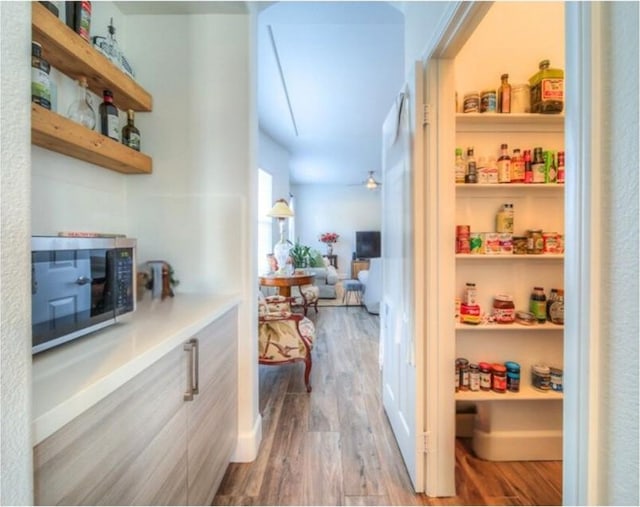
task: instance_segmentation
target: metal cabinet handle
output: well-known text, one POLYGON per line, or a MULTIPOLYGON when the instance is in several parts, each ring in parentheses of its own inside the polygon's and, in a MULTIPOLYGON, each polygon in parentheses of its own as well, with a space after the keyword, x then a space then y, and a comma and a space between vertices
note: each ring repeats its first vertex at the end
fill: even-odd
POLYGON ((199 394, 199 342, 197 338, 190 339, 194 345, 193 349, 195 358, 194 359, 195 363, 193 379, 193 394, 195 395, 199 394))
POLYGON ((194 395, 198 394, 199 371, 198 339, 193 338, 184 344, 183 348, 188 354, 188 384, 187 391, 185 392, 183 397, 184 401, 193 401, 194 395))

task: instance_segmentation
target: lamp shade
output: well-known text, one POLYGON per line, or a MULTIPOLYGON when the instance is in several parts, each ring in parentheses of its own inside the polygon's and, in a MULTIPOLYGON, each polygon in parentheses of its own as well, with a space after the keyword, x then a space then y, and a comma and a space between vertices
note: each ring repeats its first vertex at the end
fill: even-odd
POLYGON ((279 199, 272 208, 267 215, 268 216, 276 218, 287 218, 292 217, 295 215, 289 207, 287 201, 284 199, 279 199))

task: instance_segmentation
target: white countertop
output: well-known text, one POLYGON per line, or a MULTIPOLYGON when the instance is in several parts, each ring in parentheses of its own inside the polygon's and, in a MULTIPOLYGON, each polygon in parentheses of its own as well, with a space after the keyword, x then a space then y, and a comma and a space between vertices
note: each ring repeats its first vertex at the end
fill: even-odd
POLYGON ((241 299, 238 295, 176 294, 175 298, 168 298, 164 300, 146 300, 139 304, 134 314, 124 317, 121 322, 54 349, 33 356, 33 429, 34 446, 122 385, 217 318, 240 303, 241 299))

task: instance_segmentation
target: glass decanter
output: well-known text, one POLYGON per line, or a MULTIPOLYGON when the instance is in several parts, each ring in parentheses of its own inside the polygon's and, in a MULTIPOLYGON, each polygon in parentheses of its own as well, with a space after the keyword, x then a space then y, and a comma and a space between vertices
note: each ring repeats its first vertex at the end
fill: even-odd
POLYGON ((95 110, 92 104, 91 99, 87 85, 87 80, 85 77, 81 77, 78 81, 77 94, 77 99, 70 105, 68 112, 68 118, 84 126, 89 129, 94 130, 96 123, 96 117, 95 110))

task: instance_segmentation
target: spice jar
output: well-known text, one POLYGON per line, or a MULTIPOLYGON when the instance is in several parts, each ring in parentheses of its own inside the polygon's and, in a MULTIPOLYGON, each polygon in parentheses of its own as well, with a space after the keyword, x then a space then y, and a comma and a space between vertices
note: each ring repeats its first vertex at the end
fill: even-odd
POLYGON ((532 386, 536 389, 544 392, 549 391, 550 387, 550 368, 544 364, 532 365, 532 386))
POLYGON ((511 361, 505 362, 507 383, 507 390, 510 392, 519 392, 520 388, 520 366, 517 362, 511 361))
POLYGON ((492 390, 497 393, 505 393, 507 385, 506 376, 506 369, 504 365, 497 363, 491 365, 492 371, 492 390))
POLYGON ((459 389, 462 391, 469 391, 469 361, 465 358, 456 358, 456 365, 459 369, 459 389))
POLYGON ((551 390, 558 392, 563 392, 563 370, 559 368, 555 367, 550 367, 550 386, 551 390))
POLYGON ((541 229, 537 229, 533 230, 527 230, 527 254, 542 254, 544 251, 544 241, 541 229))
POLYGON ((530 113, 530 88, 528 84, 513 84, 511 92, 511 113, 530 113))
POLYGON ((31 76, 31 80, 32 102, 36 103, 47 109, 51 109, 51 87, 49 74, 50 72, 50 65, 42 56, 42 47, 40 43, 32 41, 31 76))
POLYGON ((481 362, 478 364, 480 376, 479 378, 480 384, 480 389, 483 391, 490 391, 492 386, 491 364, 485 362, 481 362))
POLYGON ((480 390, 480 370, 478 364, 471 364, 469 367, 469 390, 474 392, 480 390))
POLYGON ((498 294, 494 296, 493 305, 493 316, 497 324, 510 324, 514 322, 515 318, 515 307, 512 296, 507 294, 498 294))

